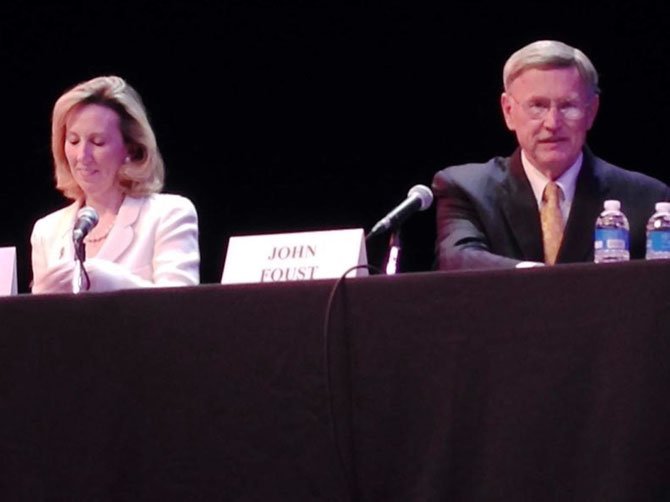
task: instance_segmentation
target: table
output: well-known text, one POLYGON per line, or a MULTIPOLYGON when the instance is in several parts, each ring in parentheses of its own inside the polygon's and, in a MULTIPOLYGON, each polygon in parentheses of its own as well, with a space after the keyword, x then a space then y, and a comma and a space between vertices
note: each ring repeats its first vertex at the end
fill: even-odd
POLYGON ((661 500, 670 498, 670 263, 643 261, 608 265, 581 264, 522 270, 424 273, 291 283, 136 290, 99 294, 9 297, 0 300, 0 494, 3 500, 320 500, 332 501, 545 500, 661 500))

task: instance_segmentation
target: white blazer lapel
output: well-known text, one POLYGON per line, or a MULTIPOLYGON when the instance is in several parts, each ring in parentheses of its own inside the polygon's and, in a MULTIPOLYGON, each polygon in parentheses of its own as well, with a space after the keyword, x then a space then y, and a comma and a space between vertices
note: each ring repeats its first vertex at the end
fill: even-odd
POLYGON ((76 201, 64 209, 62 215, 59 219, 53 235, 55 245, 51 246, 51 252, 50 260, 54 262, 61 261, 65 259, 70 260, 74 260, 74 248, 72 239, 72 235, 77 212, 81 206, 81 201, 76 201))
POLYGON ((133 241, 135 232, 133 226, 138 218, 145 199, 126 196, 120 208, 113 227, 111 231, 97 255, 97 257, 111 261, 115 261, 130 245, 133 241))

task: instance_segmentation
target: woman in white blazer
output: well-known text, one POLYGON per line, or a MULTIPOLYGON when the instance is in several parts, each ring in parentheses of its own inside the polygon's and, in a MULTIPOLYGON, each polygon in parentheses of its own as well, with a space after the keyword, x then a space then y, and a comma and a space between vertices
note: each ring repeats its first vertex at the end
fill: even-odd
POLYGON ((137 92, 120 77, 111 76, 95 78, 79 84, 62 95, 54 106, 52 124, 52 150, 55 167, 56 187, 68 198, 73 200, 72 204, 42 218, 35 223, 31 238, 33 276, 32 293, 59 293, 71 291, 75 272, 75 248, 73 242, 73 232, 79 209, 87 205, 96 211, 99 221, 84 238, 86 259, 83 266, 90 281, 89 291, 106 291, 139 287, 195 285, 199 283, 199 256, 197 215, 194 205, 187 199, 178 195, 160 194, 164 178, 163 162, 143 104, 137 92))

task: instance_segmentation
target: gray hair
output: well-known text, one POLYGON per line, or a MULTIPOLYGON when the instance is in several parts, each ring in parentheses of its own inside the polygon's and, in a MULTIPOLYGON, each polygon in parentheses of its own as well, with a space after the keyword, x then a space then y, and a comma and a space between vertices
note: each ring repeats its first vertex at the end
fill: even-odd
POLYGON ((505 64, 503 71, 503 81, 506 92, 513 80, 526 70, 533 68, 557 68, 576 67, 585 85, 595 94, 599 94, 600 90, 598 86, 598 74, 590 59, 580 50, 559 41, 547 40, 541 40, 529 44, 512 54, 505 64))

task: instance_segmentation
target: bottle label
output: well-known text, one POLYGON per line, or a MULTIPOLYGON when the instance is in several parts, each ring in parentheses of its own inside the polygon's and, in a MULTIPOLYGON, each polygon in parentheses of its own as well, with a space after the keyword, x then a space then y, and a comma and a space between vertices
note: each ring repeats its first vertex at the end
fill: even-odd
POLYGON ((599 228, 595 230, 595 241, 594 245, 596 250, 629 250, 629 235, 628 231, 622 228, 618 229, 608 228, 599 228))
POLYGON ((655 252, 670 252, 670 231, 653 231, 649 233, 647 247, 655 252))

